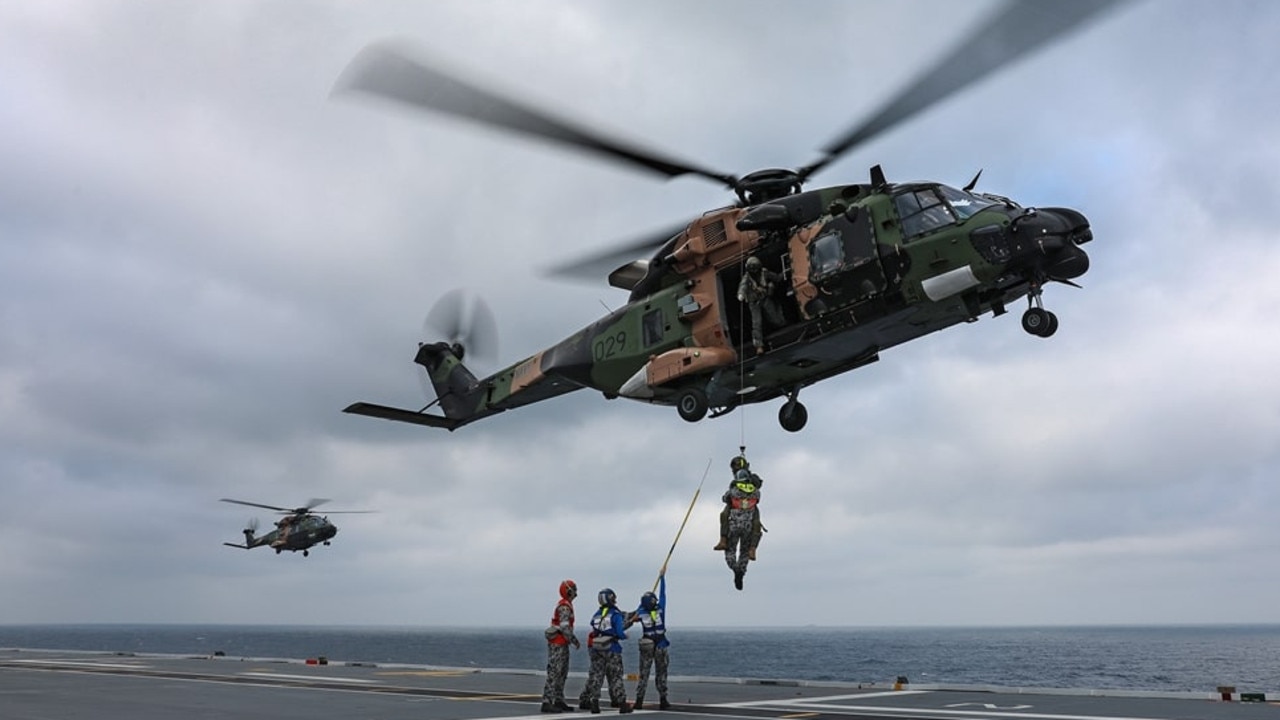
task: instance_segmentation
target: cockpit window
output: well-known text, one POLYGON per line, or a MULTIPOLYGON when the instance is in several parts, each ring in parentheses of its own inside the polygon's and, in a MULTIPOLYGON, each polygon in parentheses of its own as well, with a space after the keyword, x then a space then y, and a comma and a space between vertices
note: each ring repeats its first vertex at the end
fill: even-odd
POLYGON ((937 188, 949 204, 957 217, 963 221, 983 210, 996 205, 993 201, 983 198, 966 191, 942 185, 937 188))
POLYGON ((934 187, 903 192, 893 198, 901 221, 904 238, 908 239, 957 222, 955 216, 934 187))

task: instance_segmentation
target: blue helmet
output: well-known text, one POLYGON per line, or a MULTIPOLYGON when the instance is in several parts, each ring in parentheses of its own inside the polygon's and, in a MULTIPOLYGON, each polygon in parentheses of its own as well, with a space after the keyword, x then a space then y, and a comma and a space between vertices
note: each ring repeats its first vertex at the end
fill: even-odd
POLYGON ((658 605, 658 597, 652 592, 645 592, 640 599, 640 605, 643 610, 650 611, 656 609, 658 605))
POLYGON ((603 588, 598 594, 598 603, 602 606, 613 607, 616 603, 616 594, 611 588, 603 588))

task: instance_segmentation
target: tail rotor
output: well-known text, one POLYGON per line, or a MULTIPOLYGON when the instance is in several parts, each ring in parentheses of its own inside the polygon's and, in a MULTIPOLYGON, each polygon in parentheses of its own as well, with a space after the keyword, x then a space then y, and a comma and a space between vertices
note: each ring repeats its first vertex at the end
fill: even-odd
POLYGON ((454 289, 442 296, 433 306, 426 316, 423 326, 423 344, 442 341, 448 343, 455 356, 461 360, 466 356, 483 361, 495 359, 498 353, 498 337, 496 320, 487 303, 477 295, 462 289, 454 289))
POLYGON ((476 377, 461 363, 464 356, 478 358, 483 362, 497 358, 497 324, 491 309, 478 295, 461 289, 454 289, 442 296, 432 307, 425 319, 416 362, 423 370, 417 374, 424 398, 429 402, 420 412, 439 402, 449 418, 469 413, 471 401, 462 399, 476 387, 476 377))

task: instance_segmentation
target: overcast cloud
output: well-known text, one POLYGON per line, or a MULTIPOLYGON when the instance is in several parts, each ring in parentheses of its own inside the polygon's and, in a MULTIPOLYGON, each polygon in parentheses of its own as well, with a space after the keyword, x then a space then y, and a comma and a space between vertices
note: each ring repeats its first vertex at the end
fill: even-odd
POLYGON ((884 352, 881 362, 805 390, 810 423, 797 435, 778 428, 775 402, 690 426, 673 411, 581 392, 448 432, 341 414, 355 399, 414 408, 426 403, 411 361, 428 307, 459 285, 483 295, 497 314, 504 364, 550 345, 626 301, 621 290, 548 279, 541 271, 729 203, 725 190, 695 178, 667 182, 555 147, 358 97, 328 96, 343 67, 368 43, 395 37, 467 75, 581 121, 730 173, 810 162, 829 139, 866 115, 997 6, 983 2, 748 2, 500 0, 441 2, 205 2, 62 0, 0 5, 0 547, 0 623, 123 622, 542 625, 563 577, 575 578, 587 596, 609 585, 628 603, 651 586, 707 464, 712 470, 668 571, 672 625, 884 625, 1280 622, 1279 529, 1280 411, 1280 248, 1274 218, 1280 193, 1280 4, 1248 0, 1134 2, 831 165, 811 186, 860 181, 879 162, 891 179, 965 182, 981 167, 983 188, 1031 205, 1078 207, 1094 224, 1084 290, 1053 285, 1044 296, 1062 327, 1049 341, 1024 334, 1013 311, 884 352), (325 496, 333 509, 379 509, 379 515, 334 516, 340 535, 308 556, 227 549, 254 510, 217 502, 223 496, 288 507, 325 496), (762 507, 768 533, 739 593, 713 544, 728 460, 741 442, 766 482, 762 507))

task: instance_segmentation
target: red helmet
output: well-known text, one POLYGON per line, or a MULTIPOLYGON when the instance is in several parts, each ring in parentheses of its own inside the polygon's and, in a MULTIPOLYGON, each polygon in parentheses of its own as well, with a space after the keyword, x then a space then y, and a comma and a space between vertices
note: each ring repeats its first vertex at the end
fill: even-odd
POLYGON ((577 596, 577 587, 575 582, 570 579, 565 579, 560 585, 559 591, 562 598, 570 600, 577 596))

